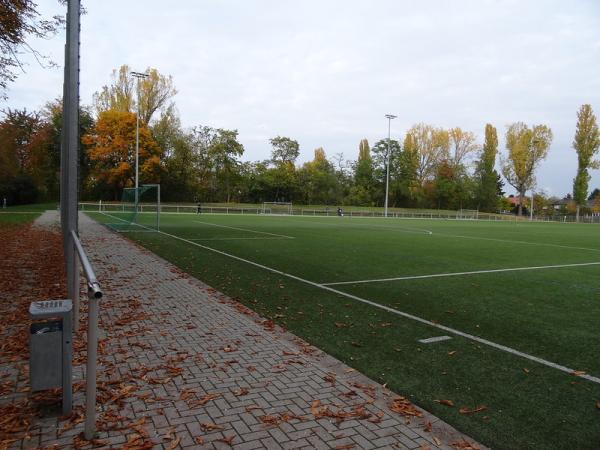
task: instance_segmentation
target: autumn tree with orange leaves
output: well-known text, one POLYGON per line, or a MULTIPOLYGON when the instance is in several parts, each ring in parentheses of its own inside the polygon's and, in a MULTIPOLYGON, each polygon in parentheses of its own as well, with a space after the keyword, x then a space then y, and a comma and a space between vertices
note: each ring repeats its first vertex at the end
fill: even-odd
MULTIPOLYGON (((100 113, 93 129, 83 137, 82 142, 89 146, 88 155, 92 167, 90 171, 91 182, 100 187, 102 191, 111 193, 112 199, 119 199, 123 188, 134 186, 135 179, 135 153, 136 131, 136 117, 134 113, 109 110, 100 113)), ((139 165, 140 183, 160 183, 160 162, 161 150, 153 138, 150 129, 141 123, 139 130, 139 165)))

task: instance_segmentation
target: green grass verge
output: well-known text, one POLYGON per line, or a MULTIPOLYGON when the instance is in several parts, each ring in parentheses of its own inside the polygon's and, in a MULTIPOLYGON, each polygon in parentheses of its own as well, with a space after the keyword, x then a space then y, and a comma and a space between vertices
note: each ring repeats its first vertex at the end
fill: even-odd
MULTIPOLYGON (((198 278, 284 326, 301 337, 413 401, 478 440, 494 448, 548 449, 597 448, 600 438, 600 385, 456 335, 449 341, 426 345, 417 340, 448 333, 298 281, 158 233, 128 233, 129 237, 198 278), (475 414, 460 414, 459 408, 471 408, 485 404, 486 410, 475 414), (453 408, 435 402, 442 399, 453 400, 453 408)), ((319 218, 164 215, 160 218, 163 231, 318 283, 492 269, 600 262, 600 227, 590 225, 319 218), (273 234, 289 236, 295 239, 246 239, 260 237, 276 238, 273 234)), ((596 376, 600 375, 598 327, 600 316, 599 265, 565 268, 334 286, 341 291, 401 310, 596 376)), ((115 220, 106 216, 92 215, 105 223, 115 220)))

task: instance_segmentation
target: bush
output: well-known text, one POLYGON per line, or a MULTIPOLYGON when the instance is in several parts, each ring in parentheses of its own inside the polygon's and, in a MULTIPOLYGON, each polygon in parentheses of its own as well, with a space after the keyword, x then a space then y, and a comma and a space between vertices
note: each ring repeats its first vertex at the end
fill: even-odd
POLYGON ((0 183, 0 200, 6 198, 8 205, 14 205, 31 204, 37 201, 39 196, 39 192, 31 176, 24 174, 6 178, 0 183))

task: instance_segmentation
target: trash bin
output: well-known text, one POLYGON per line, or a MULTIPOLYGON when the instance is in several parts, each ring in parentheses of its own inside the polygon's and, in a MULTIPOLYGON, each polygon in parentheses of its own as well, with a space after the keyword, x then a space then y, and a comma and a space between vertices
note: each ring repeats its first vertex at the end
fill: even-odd
POLYGON ((72 401, 72 300, 49 300, 31 303, 29 310, 31 318, 35 321, 30 328, 30 384, 32 392, 59 387, 63 387, 63 413, 68 415, 71 411, 72 401), (43 321, 41 319, 53 319, 43 321))

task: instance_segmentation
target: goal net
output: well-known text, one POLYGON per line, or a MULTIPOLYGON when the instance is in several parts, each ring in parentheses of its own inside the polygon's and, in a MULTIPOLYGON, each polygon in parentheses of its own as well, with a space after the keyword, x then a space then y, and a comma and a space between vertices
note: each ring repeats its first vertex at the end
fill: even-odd
POLYGON ((461 209, 457 211, 456 215, 456 219, 461 219, 466 220, 470 219, 473 220, 478 219, 478 215, 479 211, 478 210, 468 209, 461 209))
POLYGON ((131 231, 155 231, 159 230, 160 224, 160 185, 156 184, 149 184, 134 188, 124 188, 120 205, 108 214, 116 220, 108 225, 115 230, 124 232, 131 231))
POLYGON ((293 215, 292 202, 263 202, 262 213, 265 214, 276 214, 293 215))

